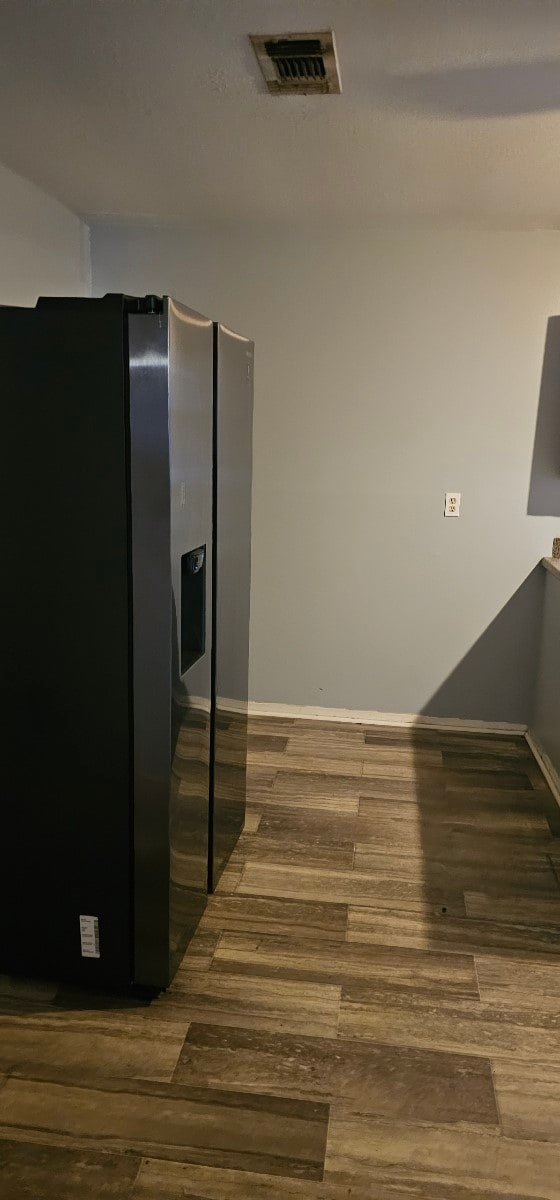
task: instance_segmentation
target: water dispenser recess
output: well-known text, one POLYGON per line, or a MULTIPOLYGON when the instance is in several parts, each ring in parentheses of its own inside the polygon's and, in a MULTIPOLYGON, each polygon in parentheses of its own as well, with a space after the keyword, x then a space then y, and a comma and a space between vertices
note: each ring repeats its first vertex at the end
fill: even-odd
POLYGON ((185 673, 205 653, 206 564, 206 546, 204 545, 182 555, 181 560, 181 674, 185 673))

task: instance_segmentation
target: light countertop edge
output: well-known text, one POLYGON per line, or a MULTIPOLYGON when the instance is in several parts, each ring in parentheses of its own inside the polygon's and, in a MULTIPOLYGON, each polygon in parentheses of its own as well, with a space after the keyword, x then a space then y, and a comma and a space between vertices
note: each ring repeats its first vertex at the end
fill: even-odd
POLYGON ((560 559, 556 559, 551 557, 543 557, 541 561, 543 567, 556 577, 560 579, 560 559))

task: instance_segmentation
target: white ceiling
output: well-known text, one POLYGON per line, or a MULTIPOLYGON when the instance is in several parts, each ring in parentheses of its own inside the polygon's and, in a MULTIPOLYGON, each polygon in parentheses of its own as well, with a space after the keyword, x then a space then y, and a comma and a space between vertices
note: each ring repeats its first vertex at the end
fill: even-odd
POLYGON ((0 159, 83 214, 142 215, 169 221, 219 220, 462 221, 479 224, 560 226, 560 0, 0 0, 0 159), (342 96, 276 98, 268 95, 247 37, 248 33, 324 29, 335 31, 343 86, 342 96))

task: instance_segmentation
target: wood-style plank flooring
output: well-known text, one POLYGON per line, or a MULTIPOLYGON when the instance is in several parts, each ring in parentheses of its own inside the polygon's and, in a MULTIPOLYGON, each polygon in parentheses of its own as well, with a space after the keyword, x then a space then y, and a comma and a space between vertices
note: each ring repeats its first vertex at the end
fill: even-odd
POLYGON ((291 1200, 560 1200, 560 813, 521 738, 382 729, 263 719, 251 722, 250 797, 246 829, 170 990, 151 1004, 91 995, 45 983, 0 979, 0 1197, 4 1200, 291 1200))

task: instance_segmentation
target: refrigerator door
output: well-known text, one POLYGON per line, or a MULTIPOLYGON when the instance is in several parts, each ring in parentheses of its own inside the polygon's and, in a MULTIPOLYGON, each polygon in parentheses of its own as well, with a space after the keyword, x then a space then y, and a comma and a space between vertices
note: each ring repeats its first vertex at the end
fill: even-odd
POLYGON ((213 726, 213 775, 211 821, 212 839, 209 890, 213 890, 243 827, 245 817, 251 551, 252 414, 253 406, 253 343, 222 325, 214 327, 214 438, 215 582, 214 627, 215 695, 213 726))
POLYGON ((151 988, 165 987, 172 977, 207 901, 210 751, 212 587, 212 322, 166 297, 161 314, 129 316, 131 440, 133 623, 134 673, 134 983, 151 988))

